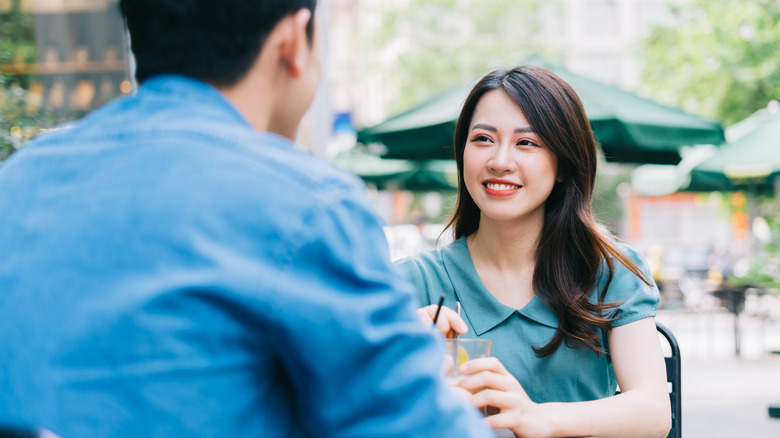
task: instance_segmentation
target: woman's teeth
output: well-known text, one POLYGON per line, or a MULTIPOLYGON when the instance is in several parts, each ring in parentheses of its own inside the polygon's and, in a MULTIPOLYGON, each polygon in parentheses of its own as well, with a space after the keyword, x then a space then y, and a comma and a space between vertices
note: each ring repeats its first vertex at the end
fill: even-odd
POLYGON ((492 190, 495 190, 499 191, 504 190, 514 190, 520 187, 521 186, 505 184, 490 183, 486 183, 486 187, 492 190))

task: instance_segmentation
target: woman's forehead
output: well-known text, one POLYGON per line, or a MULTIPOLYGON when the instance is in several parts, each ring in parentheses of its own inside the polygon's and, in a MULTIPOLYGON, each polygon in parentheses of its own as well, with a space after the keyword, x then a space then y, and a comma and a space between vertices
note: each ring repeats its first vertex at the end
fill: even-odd
POLYGON ((488 125, 497 127, 495 124, 501 123, 504 127, 511 124, 513 129, 528 129, 531 125, 520 106, 502 89, 495 89, 487 92, 481 96, 476 105, 471 119, 470 130, 476 125, 488 125))

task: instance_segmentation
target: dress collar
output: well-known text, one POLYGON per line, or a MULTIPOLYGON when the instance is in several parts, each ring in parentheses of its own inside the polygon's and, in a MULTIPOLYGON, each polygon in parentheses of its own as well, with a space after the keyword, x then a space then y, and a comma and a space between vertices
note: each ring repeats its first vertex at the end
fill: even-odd
POLYGON ((558 320, 555 314, 535 295, 528 304, 521 309, 514 309, 499 302, 485 287, 479 278, 469 252, 465 237, 461 237, 442 250, 442 262, 452 283, 453 289, 457 298, 462 304, 464 318, 469 322, 474 329, 477 337, 499 325, 515 313, 523 317, 549 327, 558 328, 558 320))

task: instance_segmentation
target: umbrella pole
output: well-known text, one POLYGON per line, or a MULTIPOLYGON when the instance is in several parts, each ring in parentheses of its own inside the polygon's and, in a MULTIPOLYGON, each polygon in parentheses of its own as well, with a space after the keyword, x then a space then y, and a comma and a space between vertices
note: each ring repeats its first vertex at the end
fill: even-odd
POLYGON ((774 178, 774 196, 776 207, 775 211, 777 212, 780 211, 780 175, 779 175, 774 178))
POLYGON ((754 230, 753 231, 754 222, 757 216, 757 188, 756 184, 750 184, 748 187, 748 221, 749 219, 748 228, 748 258, 751 262, 755 260, 758 249, 758 245, 756 241, 754 230))

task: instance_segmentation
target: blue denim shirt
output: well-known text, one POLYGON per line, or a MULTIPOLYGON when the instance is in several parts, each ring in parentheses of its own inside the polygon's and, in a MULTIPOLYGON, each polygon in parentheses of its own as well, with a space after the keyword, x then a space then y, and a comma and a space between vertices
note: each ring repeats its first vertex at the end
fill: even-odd
POLYGON ((70 127, 45 133, 9 159, 0 169, 0 365, 0 423, 17 422, 43 426, 65 437, 215 436, 236 437, 380 437, 489 436, 476 410, 452 394, 439 377, 444 352, 431 330, 418 324, 410 285, 399 278, 390 261, 382 229, 359 180, 313 157, 279 136, 257 132, 213 87, 184 77, 162 76, 148 80, 136 95, 116 100, 70 127))

